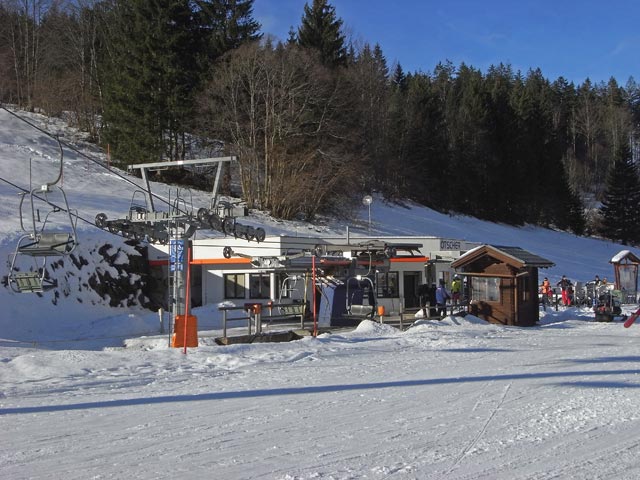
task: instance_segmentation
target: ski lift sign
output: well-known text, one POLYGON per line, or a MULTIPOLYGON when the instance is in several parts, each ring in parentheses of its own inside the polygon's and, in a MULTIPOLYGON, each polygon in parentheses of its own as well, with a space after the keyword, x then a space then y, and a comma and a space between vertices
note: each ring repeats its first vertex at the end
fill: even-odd
POLYGON ((170 269, 172 272, 177 271, 182 271, 184 263, 184 240, 178 240, 170 239, 170 269))

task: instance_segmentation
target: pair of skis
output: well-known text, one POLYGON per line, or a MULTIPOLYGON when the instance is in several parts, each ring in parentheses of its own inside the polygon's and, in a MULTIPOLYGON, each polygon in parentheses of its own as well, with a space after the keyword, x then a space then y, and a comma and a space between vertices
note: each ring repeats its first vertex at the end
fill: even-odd
POLYGON ((640 315, 640 309, 638 309, 635 313, 628 317, 628 319, 624 322, 624 326, 625 328, 629 328, 637 319, 640 315))

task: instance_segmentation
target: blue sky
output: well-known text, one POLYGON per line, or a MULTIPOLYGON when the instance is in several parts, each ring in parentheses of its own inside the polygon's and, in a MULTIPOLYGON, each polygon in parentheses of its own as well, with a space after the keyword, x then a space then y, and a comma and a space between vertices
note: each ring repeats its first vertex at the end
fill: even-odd
MULTIPOLYGON (((604 1, 582 0, 439 0, 330 0, 351 38, 357 42, 379 43, 390 65, 397 60, 406 72, 420 71, 431 72, 437 63, 449 60, 456 66, 463 62, 485 72, 490 65, 504 62, 525 73, 530 68, 539 67, 547 78, 554 80, 561 76, 579 85, 588 77, 593 82, 607 81, 613 75, 623 87, 631 75, 640 83, 640 0, 612 0, 604 1)), ((254 0, 254 18, 262 24, 262 31, 285 40, 291 26, 299 26, 306 0, 254 0)))

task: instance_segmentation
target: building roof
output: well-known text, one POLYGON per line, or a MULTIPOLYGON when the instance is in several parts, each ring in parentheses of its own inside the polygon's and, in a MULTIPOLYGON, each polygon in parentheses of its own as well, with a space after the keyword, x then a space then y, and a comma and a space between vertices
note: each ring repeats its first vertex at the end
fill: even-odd
POLYGON ((610 263, 614 264, 618 263, 622 263, 623 260, 626 260, 631 263, 640 263, 640 259, 632 252, 628 250, 622 250, 611 259, 610 263))
POLYGON ((452 267, 457 268, 467 264, 486 254, 498 257, 504 261, 520 268, 528 267, 547 268, 554 266, 554 263, 544 258, 518 247, 512 246, 488 245, 483 245, 468 252, 452 263, 452 267))

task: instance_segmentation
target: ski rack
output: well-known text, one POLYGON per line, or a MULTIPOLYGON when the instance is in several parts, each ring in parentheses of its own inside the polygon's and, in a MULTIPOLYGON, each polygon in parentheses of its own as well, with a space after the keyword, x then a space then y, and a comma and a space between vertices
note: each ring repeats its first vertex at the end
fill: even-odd
POLYGON ((60 168, 56 179, 33 189, 29 192, 29 199, 31 219, 29 230, 25 226, 24 204, 27 192, 21 193, 19 212, 21 229, 26 233, 20 237, 11 258, 8 281, 13 291, 17 293, 39 293, 53 289, 57 286, 57 282, 47 276, 46 265, 48 258, 68 255, 74 250, 78 243, 76 225, 78 216, 74 222, 64 189, 56 185, 62 180, 63 164, 63 150, 58 137, 58 145, 60 152, 60 168), (68 215, 68 227, 64 230, 52 230, 47 227, 51 215, 62 211, 68 215), (23 257, 31 257, 33 264, 29 271, 19 271, 18 262, 23 257), (36 206, 36 200, 53 208, 45 216, 44 221, 40 221, 40 211, 36 206), (49 198, 53 193, 53 186, 57 189, 65 207, 57 207, 49 198), (40 228, 37 223, 42 223, 40 228))
MULTIPOLYGON (((138 190, 134 192, 128 213, 122 219, 108 220, 106 214, 100 213, 96 216, 95 221, 96 226, 109 232, 139 241, 146 240, 151 243, 158 243, 165 246, 176 234, 172 230, 172 226, 179 225, 188 225, 184 230, 192 232, 185 237, 190 238, 197 229, 213 229, 234 237, 259 242, 264 241, 266 234, 263 228, 247 226, 237 222, 234 216, 229 215, 221 216, 218 212, 219 203, 217 195, 223 163, 237 160, 236 156, 205 159, 159 162, 131 165, 129 169, 139 169, 146 187, 146 191, 138 190), (155 210, 147 171, 163 169, 173 166, 197 165, 218 164, 218 165, 210 202, 209 208, 200 207, 194 215, 192 196, 189 205, 181 196, 178 189, 177 197, 173 205, 170 200, 171 212, 159 212, 155 210), (140 193, 145 195, 145 203, 136 202, 135 197, 140 193)), ((224 211, 229 213, 232 209, 225 204, 224 211)), ((178 236, 184 237, 184 233, 178 236)))

